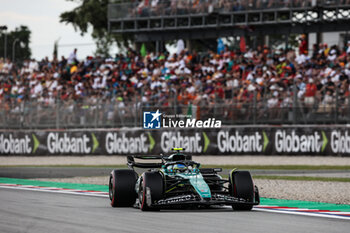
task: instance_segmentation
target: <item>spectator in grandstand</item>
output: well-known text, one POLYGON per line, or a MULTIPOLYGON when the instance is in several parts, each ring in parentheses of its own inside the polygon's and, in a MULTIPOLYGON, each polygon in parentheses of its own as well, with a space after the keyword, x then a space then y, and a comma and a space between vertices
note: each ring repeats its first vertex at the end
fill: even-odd
POLYGON ((68 60, 69 61, 67 61, 69 65, 70 65, 74 63, 76 63, 74 64, 78 63, 77 56, 77 49, 76 47, 70 55, 69 54, 68 60))
POLYGON ((306 35, 304 34, 302 35, 301 35, 299 47, 299 54, 308 54, 307 48, 307 44, 306 35))
POLYGON ((319 107, 319 110, 317 111, 321 112, 330 113, 335 106, 334 105, 334 98, 332 92, 328 90, 324 96, 323 95, 323 99, 319 107))
POLYGON ((310 109, 312 109, 315 105, 315 100, 316 102, 315 96, 316 98, 317 87, 312 78, 309 78, 308 83, 305 88, 305 106, 310 109))
POLYGON ((346 53, 349 54, 350 54, 350 40, 348 41, 347 42, 347 46, 346 53))
POLYGON ((252 115, 253 103, 258 109, 256 113, 260 116, 280 117, 283 113, 278 109, 283 108, 289 109, 293 105, 294 83, 296 84, 296 93, 301 105, 307 107, 311 111, 320 104, 319 112, 327 112, 333 110, 337 97, 339 106, 346 106, 349 97, 350 55, 346 49, 341 50, 336 46, 329 47, 325 44, 320 44, 318 50, 310 57, 303 53, 296 57, 294 51, 270 50, 266 45, 243 54, 239 51, 231 50, 226 47, 219 55, 213 52, 200 56, 194 51, 188 51, 184 47, 174 54, 163 53, 159 54, 149 53, 142 57, 139 52, 128 49, 128 53, 116 55, 114 59, 107 59, 88 57, 80 62, 76 60, 76 49, 69 57, 51 61, 47 58, 40 61, 30 60, 24 61, 22 67, 18 67, 9 60, 0 62, 0 107, 19 119, 22 113, 30 111, 43 119, 55 113, 55 107, 60 106, 60 113, 64 122, 87 122, 98 117, 97 122, 107 122, 111 124, 122 116, 131 116, 133 105, 159 106, 172 109, 176 106, 178 113, 187 113, 187 105, 196 106, 196 115, 203 117, 224 104, 232 104, 223 108, 222 115, 231 119, 250 119, 252 115), (77 112, 85 117, 77 119, 68 115, 77 112), (33 108, 23 108, 27 102, 33 104, 33 108))

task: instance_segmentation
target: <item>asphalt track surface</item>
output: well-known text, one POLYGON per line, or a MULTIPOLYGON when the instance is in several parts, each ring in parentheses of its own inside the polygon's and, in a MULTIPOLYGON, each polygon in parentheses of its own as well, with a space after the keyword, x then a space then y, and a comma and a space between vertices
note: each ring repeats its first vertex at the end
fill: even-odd
POLYGON ((86 233, 93 232, 182 232, 247 232, 251 233, 262 232, 282 232, 286 233, 293 232, 349 232, 350 226, 350 220, 333 219, 253 211, 239 212, 226 208, 203 210, 163 210, 159 212, 143 212, 134 208, 111 208, 107 198, 83 196, 10 189, 0 189, 0 232, 4 233, 21 232, 82 232, 86 233))
MULTIPOLYGON (((17 178, 29 179, 34 178, 68 178, 75 177, 104 176, 108 177, 113 168, 105 168, 83 167, 4 167, 0 169, 0 177, 17 178)), ((254 175, 280 175, 303 176, 333 177, 350 177, 350 170, 317 170, 313 171, 307 170, 249 170, 254 175)), ((221 174, 228 174, 230 170, 224 169, 221 174)))

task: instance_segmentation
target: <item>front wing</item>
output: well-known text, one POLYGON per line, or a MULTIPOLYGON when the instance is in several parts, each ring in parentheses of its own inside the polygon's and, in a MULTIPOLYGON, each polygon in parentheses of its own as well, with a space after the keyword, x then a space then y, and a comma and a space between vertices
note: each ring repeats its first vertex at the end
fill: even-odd
MULTIPOLYGON (((213 194, 211 198, 205 199, 201 199, 192 194, 187 194, 189 195, 182 195, 163 199, 156 201, 156 202, 149 205, 151 207, 169 207, 179 205, 201 205, 205 206, 216 205, 222 205, 243 204, 258 205, 260 201, 250 202, 249 202, 242 198, 237 198, 230 196, 222 194, 213 194)), ((152 201, 148 200, 147 200, 148 204, 152 201)))

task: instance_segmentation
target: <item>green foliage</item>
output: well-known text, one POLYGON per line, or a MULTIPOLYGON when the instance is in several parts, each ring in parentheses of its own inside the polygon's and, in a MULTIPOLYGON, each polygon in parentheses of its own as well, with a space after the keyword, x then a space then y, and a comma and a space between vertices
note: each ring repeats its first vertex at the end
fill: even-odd
MULTIPOLYGON (((107 28, 107 14, 108 0, 78 0, 82 4, 70 11, 65 12, 60 15, 60 22, 63 22, 67 24, 72 24, 75 30, 80 31, 82 36, 83 35, 88 32, 88 29, 91 25, 93 29, 92 36, 95 38, 99 38, 105 35, 107 28)), ((69 0, 67 1, 73 1, 69 0)))
POLYGON ((97 48, 95 52, 95 53, 96 56, 100 55, 104 57, 110 57, 111 55, 109 51, 110 51, 110 48, 114 41, 113 37, 109 34, 110 33, 105 32, 105 35, 95 39, 97 48))
MULTIPOLYGON (((8 58, 12 59, 13 49, 13 44, 16 39, 17 39, 15 46, 15 59, 18 60, 22 60, 27 59, 31 57, 31 50, 29 46, 31 32, 27 26, 23 26, 16 27, 15 30, 6 32, 7 36, 7 58, 8 58)), ((4 43, 5 37, 4 30, 0 35, 0 57, 4 57, 4 43)))

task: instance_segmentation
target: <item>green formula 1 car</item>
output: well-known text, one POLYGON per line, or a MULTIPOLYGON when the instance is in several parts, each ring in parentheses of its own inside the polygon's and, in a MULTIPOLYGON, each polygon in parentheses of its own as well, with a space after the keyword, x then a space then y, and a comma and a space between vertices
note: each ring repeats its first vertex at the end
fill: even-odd
POLYGON ((200 164, 192 160, 192 156, 182 153, 183 148, 172 148, 177 152, 166 157, 164 156, 127 156, 127 163, 130 169, 117 169, 112 171, 109 180, 109 195, 112 207, 123 207, 134 206, 138 207, 142 210, 158 210, 163 208, 202 207, 214 205, 231 205, 234 210, 251 210, 254 205, 258 205, 260 201, 258 189, 253 183, 252 177, 248 171, 242 171, 232 170, 229 174, 228 179, 224 179, 217 173, 223 170, 220 168, 200 168, 200 164), (153 160, 158 159, 160 163, 143 163, 135 162, 135 159, 153 160), (148 170, 139 176, 133 168, 143 168, 148 170))

